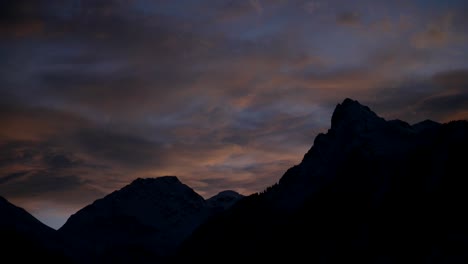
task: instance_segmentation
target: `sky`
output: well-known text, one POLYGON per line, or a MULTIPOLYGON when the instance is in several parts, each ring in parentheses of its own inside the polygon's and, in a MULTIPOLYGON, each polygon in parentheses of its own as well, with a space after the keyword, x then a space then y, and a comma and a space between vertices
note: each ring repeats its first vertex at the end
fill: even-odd
POLYGON ((276 182, 289 167, 300 162, 318 133, 327 131, 334 107, 348 97, 367 105, 384 118, 405 120, 411 124, 427 119, 443 122, 468 117, 468 2, 463 0, 401 0, 389 1, 367 0, 30 0, 1 0, 0 9, 0 195, 28 211, 49 226, 59 228, 73 212, 140 177, 175 176, 206 198, 228 188, 246 194, 257 192, 276 182))

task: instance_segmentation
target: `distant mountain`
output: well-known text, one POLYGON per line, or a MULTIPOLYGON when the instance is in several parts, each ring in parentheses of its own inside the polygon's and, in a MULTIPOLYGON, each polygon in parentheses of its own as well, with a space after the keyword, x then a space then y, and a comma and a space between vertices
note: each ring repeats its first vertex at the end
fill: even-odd
POLYGON ((0 197, 0 237, 3 241, 1 249, 1 259, 6 260, 12 260, 12 262, 24 263, 29 262, 32 255, 35 261, 45 261, 48 263, 65 263, 69 262, 59 244, 59 241, 54 230, 43 224, 23 209, 12 204, 2 197, 0 197))
POLYGON ((230 208, 232 206, 242 198, 244 197, 244 196, 234 191, 230 190, 226 190, 221 192, 214 196, 206 200, 208 206, 212 208, 217 211, 223 211, 230 208))
POLYGON ((189 187, 181 183, 176 177, 168 176, 151 179, 137 179, 127 186, 87 206, 70 217, 59 231, 62 236, 68 238, 79 262, 116 263, 142 263, 158 261, 164 261, 167 256, 173 254, 182 241, 188 237, 192 231, 208 218, 214 214, 213 204, 226 207, 228 202, 233 202, 237 197, 234 193, 228 192, 209 202, 206 201, 189 187))
POLYGON ((287 170, 278 183, 268 188, 264 192, 246 197, 224 212, 204 223, 182 245, 175 262, 180 264, 185 261, 211 263, 224 259, 228 256, 229 261, 262 261, 273 258, 286 260, 290 262, 333 263, 468 263, 468 217, 465 210, 468 199, 467 155, 468 145, 468 121, 456 121, 445 124, 427 121, 412 125, 400 120, 387 121, 378 116, 367 107, 354 100, 346 99, 336 107, 331 120, 331 127, 326 134, 318 134, 313 146, 305 155, 301 163, 287 170))

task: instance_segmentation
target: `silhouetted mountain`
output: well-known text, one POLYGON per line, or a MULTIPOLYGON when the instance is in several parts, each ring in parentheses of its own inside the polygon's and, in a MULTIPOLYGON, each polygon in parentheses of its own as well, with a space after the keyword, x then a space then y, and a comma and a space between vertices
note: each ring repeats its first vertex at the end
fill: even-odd
POLYGON ((230 190, 226 190, 221 192, 214 196, 206 200, 208 206, 212 208, 217 211, 223 211, 230 208, 232 206, 237 202, 244 197, 244 196, 234 191, 230 190))
POLYGON ((263 261, 274 258, 290 262, 347 263, 468 263, 468 218, 464 211, 468 198, 468 181, 465 164, 468 146, 468 121, 457 121, 441 124, 428 120, 412 125, 400 120, 387 121, 356 101, 345 99, 334 111, 328 133, 317 135, 312 148, 305 154, 301 163, 287 170, 279 182, 262 192, 245 197, 233 191, 224 191, 206 200, 176 178, 167 176, 153 179, 137 179, 129 185, 98 200, 72 215, 58 232, 45 226, 25 211, 0 198, 0 236, 8 243, 2 248, 3 258, 22 262, 32 253, 36 261, 65 263, 70 257, 79 263, 160 263, 170 261, 175 263, 263 261), (17 251, 29 253, 17 255, 17 251))
POLYGON ((65 258, 54 230, 43 224, 23 209, 15 206, 2 197, 0 197, 0 237, 2 240, 1 259, 4 261, 9 260, 16 263, 28 263, 33 255, 35 261, 45 261, 48 263, 65 263, 69 261, 65 258))
POLYGON ((400 120, 387 121, 356 101, 346 99, 336 107, 331 120, 331 127, 326 134, 318 134, 313 146, 305 155, 301 163, 287 170, 278 183, 261 193, 249 196, 241 200, 231 208, 203 224, 183 245, 175 262, 190 261, 217 262, 228 257, 230 261, 260 261, 272 258, 283 258, 289 262, 346 263, 352 262, 365 263, 468 263, 468 218, 464 212, 468 199, 468 182, 466 166, 468 143, 468 121, 456 121, 441 125, 432 121, 425 121, 412 126, 400 120))
POLYGON ((165 257, 173 253, 183 240, 188 237, 195 228, 212 215, 213 211, 204 199, 190 188, 179 181, 176 177, 167 176, 153 179, 137 179, 127 186, 87 206, 70 217, 63 227, 59 231, 64 237, 68 238, 77 255, 79 261, 89 262, 110 263, 120 262, 126 263, 163 261, 165 257))

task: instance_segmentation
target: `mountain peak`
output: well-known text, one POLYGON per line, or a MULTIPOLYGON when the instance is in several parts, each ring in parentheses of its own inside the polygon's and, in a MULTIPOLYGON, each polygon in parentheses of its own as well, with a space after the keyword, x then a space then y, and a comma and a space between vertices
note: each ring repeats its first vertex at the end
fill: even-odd
POLYGON ((138 185, 157 184, 182 184, 179 179, 175 176, 160 176, 162 177, 152 178, 138 178, 133 181, 130 185, 138 185))
POLYGON ((127 256, 133 256, 127 262, 135 256, 132 250, 136 245, 144 251, 159 257, 172 253, 183 240, 197 227, 211 215, 210 209, 203 198, 188 186, 179 181, 176 176, 165 176, 156 178, 137 178, 130 184, 92 203, 71 216, 59 231, 63 235, 74 238, 70 243, 74 246, 86 252, 83 262, 89 262, 87 258, 102 256, 119 248, 118 253, 127 256), (91 248, 86 241, 95 241, 91 248), (129 247, 129 251, 123 250, 129 247))
POLYGON ((240 197, 244 196, 242 195, 237 192, 233 190, 225 190, 218 193, 218 194, 212 197, 212 198, 218 196, 222 197, 229 196, 242 196, 240 197))
POLYGON ((352 99, 346 98, 342 103, 337 105, 332 116, 332 124, 331 129, 337 129, 343 127, 354 126, 358 124, 371 122, 375 120, 381 120, 369 107, 362 105, 357 101, 352 99))
POLYGON ((441 126, 441 124, 431 120, 426 120, 422 121, 411 126, 417 132, 421 132, 427 130, 436 129, 441 126))
POLYGON ((299 164, 287 170, 278 183, 268 188, 264 192, 247 197, 225 213, 199 228, 182 248, 182 258, 177 263, 202 261, 213 262, 229 255, 231 261, 243 261, 247 255, 250 259, 261 260, 273 250, 275 254, 295 262, 305 258, 314 262, 341 263, 353 260, 373 263, 384 262, 399 262, 403 258, 418 262, 430 261, 438 263, 453 262, 468 263, 467 242, 468 233, 467 226, 468 218, 462 212, 468 198, 468 180, 461 172, 466 171, 466 150, 468 146, 468 121, 454 121, 443 125, 429 120, 412 126, 401 120, 387 121, 379 117, 367 107, 354 100, 347 99, 337 106, 333 116, 331 129, 326 133, 317 135, 312 147, 299 164), (308 239, 306 247, 298 237, 302 235, 308 239), (442 219, 436 215, 449 216, 442 219))
POLYGON ((244 197, 244 196, 232 190, 226 190, 221 192, 220 192, 216 195, 206 200, 209 207, 213 208, 218 211, 222 211, 227 209, 234 205, 235 203, 244 197))

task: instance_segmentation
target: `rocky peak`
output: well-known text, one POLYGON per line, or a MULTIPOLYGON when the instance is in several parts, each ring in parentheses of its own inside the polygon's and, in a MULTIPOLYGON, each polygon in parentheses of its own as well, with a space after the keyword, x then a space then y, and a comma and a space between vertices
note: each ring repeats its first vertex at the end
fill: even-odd
POLYGON ((124 187, 120 190, 116 191, 109 195, 104 199, 96 200, 95 205, 104 202, 101 200, 109 200, 120 203, 125 201, 132 203, 140 201, 150 201, 154 205, 159 204, 164 207, 169 202, 182 202, 183 200, 201 204, 205 203, 204 199, 189 187, 181 182, 176 176, 164 176, 156 178, 137 178, 130 184, 124 187))
POLYGON ((163 177, 153 178, 138 178, 134 180, 131 184, 132 185, 139 185, 158 184, 182 184, 176 176, 161 176, 163 177))
POLYGON ((341 103, 337 105, 332 116, 331 125, 331 130, 340 130, 344 129, 348 130, 351 129, 368 128, 379 123, 380 123, 384 120, 376 115, 369 107, 362 105, 357 101, 347 98, 341 103))

